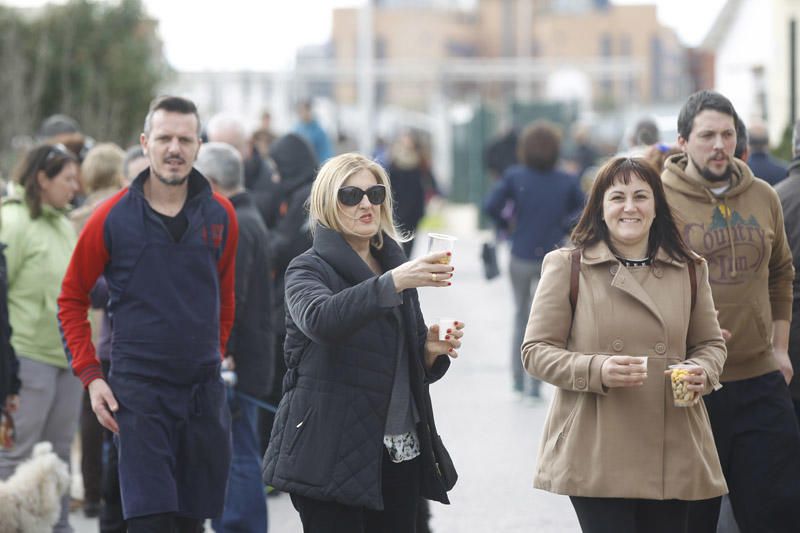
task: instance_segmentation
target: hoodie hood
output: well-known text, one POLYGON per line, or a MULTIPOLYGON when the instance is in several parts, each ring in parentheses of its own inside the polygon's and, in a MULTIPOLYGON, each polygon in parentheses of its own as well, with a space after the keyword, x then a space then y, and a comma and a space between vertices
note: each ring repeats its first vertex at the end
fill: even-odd
POLYGON ((662 175, 662 181, 665 187, 674 189, 690 197, 701 198, 711 203, 717 198, 732 198, 745 192, 754 182, 754 176, 748 165, 736 158, 731 159, 733 169, 731 177, 731 186, 719 196, 715 196, 711 189, 719 185, 704 178, 694 164, 690 163, 687 154, 681 153, 669 157, 665 163, 665 170, 662 175))
POLYGON ((285 190, 292 190, 300 186, 313 181, 319 168, 318 162, 313 150, 306 140, 296 134, 291 133, 278 138, 270 147, 270 156, 274 162, 281 177, 281 183, 285 190))

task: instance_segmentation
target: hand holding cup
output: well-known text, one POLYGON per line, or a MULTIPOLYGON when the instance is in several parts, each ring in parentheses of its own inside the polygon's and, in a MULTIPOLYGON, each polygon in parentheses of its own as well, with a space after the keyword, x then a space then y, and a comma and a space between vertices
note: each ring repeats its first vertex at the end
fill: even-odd
POLYGON ((397 292, 401 292, 406 289, 424 287, 446 287, 452 284, 449 280, 453 277, 454 267, 450 266, 446 260, 452 255, 450 251, 437 251, 406 262, 391 270, 391 273, 397 292))
POLYGON ((696 404, 706 387, 707 377, 704 369, 700 366, 687 363, 681 363, 670 365, 664 374, 670 376, 670 381, 673 394, 674 405, 678 407, 687 407, 696 404))
POLYGON ((454 319, 441 319, 438 323, 429 327, 425 346, 425 359, 427 367, 431 368, 436 358, 442 354, 446 354, 452 358, 458 358, 458 353, 457 349, 461 347, 461 340, 463 336, 464 322, 454 319))
POLYGON ((611 356, 606 359, 601 368, 601 380, 603 385, 610 388, 623 387, 637 387, 642 385, 647 378, 647 357, 643 356, 639 357, 635 356, 611 356))

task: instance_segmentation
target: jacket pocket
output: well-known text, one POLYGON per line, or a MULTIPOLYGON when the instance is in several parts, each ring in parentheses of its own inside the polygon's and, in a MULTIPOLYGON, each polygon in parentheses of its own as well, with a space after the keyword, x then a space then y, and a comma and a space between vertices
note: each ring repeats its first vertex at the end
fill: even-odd
POLYGON ((561 441, 566 438, 581 407, 584 402, 587 393, 578 393, 579 395, 574 405, 566 419, 562 428, 558 436, 558 441, 561 441))
POLYGON ((756 303, 749 303, 745 304, 719 304, 719 317, 720 327, 730 330, 733 336, 727 343, 728 352, 740 354, 745 357, 758 355, 766 352, 770 342, 766 323, 760 309, 756 303))
POLYGON ((331 482, 331 474, 338 461, 339 447, 342 435, 342 424, 347 406, 343 398, 336 393, 296 388, 286 422, 284 440, 276 473, 278 477, 306 485, 323 486, 331 482))
MULTIPOLYGON (((297 443, 299 440, 304 430, 307 426, 308 421, 313 412, 313 406, 307 409, 305 413, 296 424, 293 430, 294 432, 288 445, 287 452, 288 455, 292 455, 297 443)), ((295 422, 290 420, 290 424, 295 422)))

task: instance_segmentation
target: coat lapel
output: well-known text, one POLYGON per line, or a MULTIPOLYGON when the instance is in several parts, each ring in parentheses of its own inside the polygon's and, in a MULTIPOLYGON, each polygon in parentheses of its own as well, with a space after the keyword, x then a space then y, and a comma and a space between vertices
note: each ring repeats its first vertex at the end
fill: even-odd
MULTIPOLYGON (((629 295, 643 305, 660 323, 665 329, 666 327, 663 317, 655 302, 631 273, 621 265, 605 243, 601 242, 585 249, 582 258, 582 263, 590 265, 608 264, 613 276, 611 280, 611 286, 629 295)), ((680 263, 676 263, 661 250, 656 253, 655 267, 660 268, 672 266, 681 266, 680 263)))
POLYGON ((638 301, 648 309, 661 324, 662 328, 666 328, 663 318, 657 306, 650 296, 639 283, 633 275, 625 268, 620 265, 612 279, 611 286, 616 288, 626 293, 638 301))

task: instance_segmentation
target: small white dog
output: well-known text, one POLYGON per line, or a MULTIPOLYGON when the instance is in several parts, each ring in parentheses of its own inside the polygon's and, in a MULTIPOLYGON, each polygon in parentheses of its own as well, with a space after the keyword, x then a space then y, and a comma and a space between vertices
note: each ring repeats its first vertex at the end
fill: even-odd
POLYGON ((71 483, 67 465, 52 451, 52 445, 48 442, 41 442, 35 445, 31 458, 18 466, 14 474, 5 481, 0 481, 0 533, 50 533, 60 514, 62 496, 66 493, 71 483))

